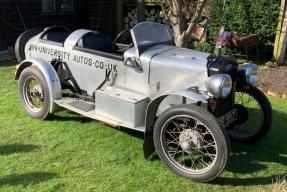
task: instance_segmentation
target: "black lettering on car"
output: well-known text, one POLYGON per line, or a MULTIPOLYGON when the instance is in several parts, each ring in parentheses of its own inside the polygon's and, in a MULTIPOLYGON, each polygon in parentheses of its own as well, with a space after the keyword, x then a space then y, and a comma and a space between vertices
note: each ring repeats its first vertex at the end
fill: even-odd
POLYGON ((109 71, 112 71, 113 69, 113 65, 109 63, 108 64, 107 66, 109 67, 107 67, 109 71))
POLYGON ((50 49, 50 55, 53 56, 54 56, 54 49, 50 49))
POLYGON ((73 62, 77 62, 77 57, 78 56, 74 55, 73 60, 73 62))
POLYGON ((61 53, 58 49, 56 52, 56 57, 61 58, 61 53))
POLYGON ((47 49, 47 55, 50 55, 51 49, 47 49))
POLYGON ((36 52, 37 50, 37 45, 34 45, 33 48, 36 52))
POLYGON ((45 54, 47 54, 47 48, 46 47, 42 47, 42 52, 45 54))
POLYGON ((99 63, 98 59, 95 63, 95 67, 98 68, 99 68, 99 63))
POLYGON ((100 65, 100 69, 104 69, 104 64, 101 60, 100 65))
POLYGON ((93 62, 92 63, 92 59, 89 59, 88 61, 88 65, 91 66, 92 66, 93 62))
POLYGON ((81 58, 80 63, 83 64, 84 62, 83 63, 84 57, 83 56, 79 57, 81 58))
POLYGON ((84 59, 84 64, 87 65, 88 63, 88 58, 86 56, 84 59))

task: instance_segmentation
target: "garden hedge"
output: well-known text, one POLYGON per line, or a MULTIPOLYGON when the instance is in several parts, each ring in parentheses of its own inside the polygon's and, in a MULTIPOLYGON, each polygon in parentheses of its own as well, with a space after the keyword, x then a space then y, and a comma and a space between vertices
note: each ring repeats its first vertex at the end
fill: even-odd
POLYGON ((212 37, 217 36, 221 27, 222 26, 226 26, 229 30, 244 33, 256 33, 260 35, 261 46, 264 46, 264 51, 269 53, 271 48, 271 55, 272 53, 272 47, 274 42, 277 24, 280 8, 280 0, 226 0, 226 4, 227 5, 223 6, 223 0, 213 0, 210 5, 210 12, 211 16, 210 27, 210 33, 212 37))

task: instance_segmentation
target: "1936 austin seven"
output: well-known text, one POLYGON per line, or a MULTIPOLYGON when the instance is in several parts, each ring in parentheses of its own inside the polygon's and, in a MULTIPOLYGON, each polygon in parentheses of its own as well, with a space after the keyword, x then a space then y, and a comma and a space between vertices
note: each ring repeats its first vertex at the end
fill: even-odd
POLYGON ((66 28, 61 26, 48 27, 42 30, 35 29, 24 32, 18 39, 15 47, 17 58, 20 63, 16 72, 16 78, 19 82, 19 97, 25 111, 31 118, 45 119, 55 112, 58 106, 68 109, 82 115, 105 123, 114 127, 123 127, 144 132, 144 154, 146 158, 155 152, 166 165, 177 174, 199 182, 207 182, 216 178, 225 168, 229 155, 229 140, 245 143, 255 143, 266 135, 271 126, 272 118, 272 108, 266 96, 254 86, 256 82, 256 65, 250 64, 239 66, 235 59, 176 47, 168 27, 157 23, 143 22, 128 30, 122 31, 113 42, 107 35, 98 32, 82 29, 71 32, 66 28))

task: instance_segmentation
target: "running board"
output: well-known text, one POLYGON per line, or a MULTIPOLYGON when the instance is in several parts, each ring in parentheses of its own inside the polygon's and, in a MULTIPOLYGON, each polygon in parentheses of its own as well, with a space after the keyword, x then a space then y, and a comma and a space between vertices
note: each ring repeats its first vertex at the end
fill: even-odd
POLYGON ((78 100, 74 101, 70 103, 67 104, 82 111, 87 112, 95 110, 95 104, 86 102, 85 101, 78 100))
POLYGON ((78 98, 64 97, 63 98, 59 100, 55 100, 55 103, 61 107, 65 108, 74 112, 82 115, 89 118, 100 121, 115 128, 125 127, 131 129, 139 131, 144 132, 144 127, 136 127, 136 128, 131 125, 120 122, 104 116, 97 113, 96 112, 95 108, 95 104, 77 99, 78 98))

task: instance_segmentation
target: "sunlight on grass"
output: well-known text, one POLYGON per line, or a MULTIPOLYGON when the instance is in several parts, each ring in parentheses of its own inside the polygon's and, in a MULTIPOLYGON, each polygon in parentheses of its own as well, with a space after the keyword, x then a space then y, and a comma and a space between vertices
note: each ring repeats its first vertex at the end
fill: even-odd
POLYGON ((273 184, 272 188, 272 192, 287 192, 287 185, 285 177, 283 179, 279 178, 277 178, 275 183, 273 184))
POLYGON ((270 192, 268 191, 273 192, 287 192, 287 186, 286 177, 280 178, 279 176, 277 179, 276 177, 275 183, 274 181, 270 189, 268 190, 261 188, 259 188, 253 191, 254 192, 270 192))
POLYGON ((230 161, 222 175, 214 182, 207 184, 199 184, 177 176, 167 169, 155 154, 150 160, 144 160, 142 148, 143 141, 141 133, 133 133, 108 127, 102 123, 89 119, 65 110, 57 113, 50 121, 40 121, 29 118, 23 111, 19 102, 17 91, 17 83, 14 79, 15 66, 0 66, 0 170, 0 191, 6 192, 23 191, 73 191, 77 192, 96 191, 177 191, 272 191, 272 187, 281 187, 282 183, 286 186, 286 182, 273 183, 277 177, 287 174, 287 142, 286 138, 287 132, 286 126, 287 116, 287 102, 275 99, 271 99, 274 111, 274 121, 272 129, 265 139, 255 145, 247 146, 232 143, 230 161))

